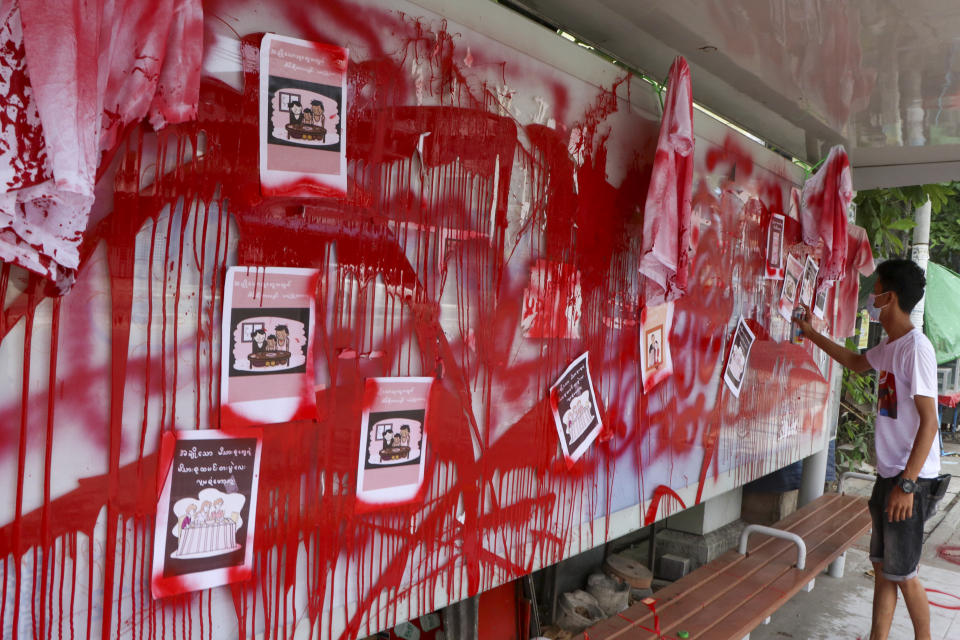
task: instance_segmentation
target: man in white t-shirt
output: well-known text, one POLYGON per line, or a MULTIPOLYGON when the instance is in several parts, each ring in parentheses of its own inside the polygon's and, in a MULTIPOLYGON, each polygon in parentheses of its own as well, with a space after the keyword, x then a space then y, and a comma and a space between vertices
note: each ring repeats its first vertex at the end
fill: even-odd
POLYGON ((918 640, 930 639, 930 611, 926 593, 917 575, 922 548, 924 522, 936 506, 935 491, 940 470, 940 448, 938 437, 936 358, 931 342, 910 322, 910 313, 922 296, 926 282, 923 270, 911 260, 889 260, 877 266, 878 276, 868 307, 872 317, 880 322, 888 337, 862 355, 835 343, 812 328, 810 311, 798 324, 807 337, 842 365, 857 372, 877 369, 879 386, 875 438, 878 477, 870 500, 870 510, 873 522, 870 550, 875 576, 871 640, 882 640, 888 637, 898 597, 898 587, 903 594, 918 640))

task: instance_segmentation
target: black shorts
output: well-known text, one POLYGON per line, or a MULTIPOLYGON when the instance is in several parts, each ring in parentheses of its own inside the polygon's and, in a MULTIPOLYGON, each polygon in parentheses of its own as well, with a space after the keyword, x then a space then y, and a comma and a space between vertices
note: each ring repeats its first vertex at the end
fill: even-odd
POLYGON ((911 579, 916 576, 921 556, 924 533, 924 523, 935 511, 939 499, 931 495, 938 480, 934 478, 918 480, 911 517, 898 522, 890 522, 886 512, 886 507, 890 493, 898 485, 900 474, 892 478, 877 477, 869 503, 869 507, 873 523, 870 545, 870 560, 881 565, 883 576, 890 581, 899 582, 911 579))

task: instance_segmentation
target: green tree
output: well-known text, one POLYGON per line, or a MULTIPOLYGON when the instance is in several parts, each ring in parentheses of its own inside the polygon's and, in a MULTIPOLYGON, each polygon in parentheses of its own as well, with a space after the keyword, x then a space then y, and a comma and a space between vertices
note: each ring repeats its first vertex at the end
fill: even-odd
MULTIPOLYGON (((939 253, 946 239, 952 240, 960 249, 960 182, 885 188, 859 191, 855 199, 857 224, 865 228, 876 256, 889 257, 907 257, 909 253, 909 233, 915 225, 913 217, 915 208, 921 205, 929 198, 931 202, 931 257, 936 247, 939 253), (953 226, 945 226, 944 221, 952 217, 953 226)), ((941 264, 940 260, 933 260, 941 264)))
POLYGON ((931 216, 930 247, 930 257, 933 262, 947 267, 960 273, 960 194, 960 182, 955 182, 950 184, 954 192, 943 205, 940 210, 931 216))

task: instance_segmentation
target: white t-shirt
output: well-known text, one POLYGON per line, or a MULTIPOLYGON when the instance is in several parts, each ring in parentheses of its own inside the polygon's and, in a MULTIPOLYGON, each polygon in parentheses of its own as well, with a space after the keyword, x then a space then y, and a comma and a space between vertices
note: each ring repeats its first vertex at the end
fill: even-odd
MULTIPOLYGON (((895 476, 905 468, 921 421, 914 402, 915 395, 931 397, 936 401, 938 395, 935 352, 929 340, 920 330, 915 328, 892 342, 887 338, 866 353, 867 360, 878 373, 878 401, 875 438, 878 463, 877 470, 880 476, 889 478, 895 476)), ((933 478, 940 474, 940 442, 935 438, 919 475, 920 478, 933 478)))

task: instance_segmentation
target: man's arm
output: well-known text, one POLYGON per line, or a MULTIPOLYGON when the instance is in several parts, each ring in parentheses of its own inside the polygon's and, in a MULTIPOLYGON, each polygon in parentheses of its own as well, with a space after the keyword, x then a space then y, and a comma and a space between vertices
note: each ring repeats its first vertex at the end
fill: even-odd
POLYGON ((816 331, 811 325, 812 315, 808 308, 803 318, 796 321, 804 335, 841 365, 858 373, 869 371, 873 368, 864 354, 860 354, 832 341, 832 340, 816 331))
MULTIPOLYGON (((916 481, 938 433, 939 427, 937 417, 936 399, 928 396, 915 395, 914 400, 920 419, 919 425, 912 449, 901 477, 911 480, 916 481)), ((889 520, 894 522, 908 518, 912 515, 913 495, 896 488, 891 492, 887 508, 889 520)))

